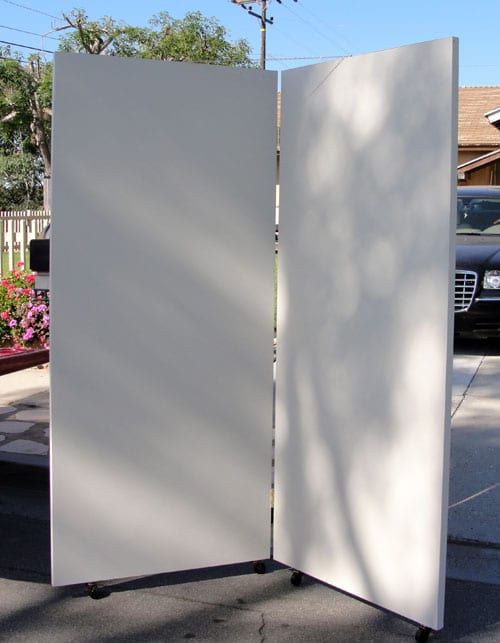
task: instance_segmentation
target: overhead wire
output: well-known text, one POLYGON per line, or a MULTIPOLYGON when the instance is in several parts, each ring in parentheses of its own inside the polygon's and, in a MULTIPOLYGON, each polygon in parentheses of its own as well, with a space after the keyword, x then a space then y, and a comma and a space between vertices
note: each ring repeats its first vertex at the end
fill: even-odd
POLYGON ((0 40, 0 43, 15 47, 19 47, 32 50, 37 51, 44 53, 55 53, 54 51, 50 50, 43 49, 38 47, 34 47, 18 43, 10 42, 11 41, 0 40))
MULTIPOLYGON (((342 57, 338 55, 326 56, 276 56, 270 55, 266 57, 267 60, 280 61, 310 60, 331 60, 342 57)), ((258 61, 258 58, 251 58, 252 61, 258 61)))
POLYGON ((313 23, 302 16, 295 11, 283 1, 283 2, 280 4, 297 18, 306 24, 317 33, 324 38, 336 46, 340 46, 346 55, 351 55, 351 52, 349 51, 339 43, 334 41, 331 37, 327 35, 316 27, 313 23))
POLYGON ((38 33, 8 26, 4 25, 0 25, 0 29, 1 28, 21 33, 40 37, 50 39, 57 41, 58 41, 58 38, 51 36, 38 33))
POLYGON ((38 9, 21 4, 12 0, 0 0, 5 3, 42 15, 53 18, 54 19, 63 22, 63 19, 54 15, 38 9))
MULTIPOLYGON (((323 19, 312 11, 311 10, 307 5, 301 2, 300 5, 298 5, 301 9, 307 13, 314 19, 320 23, 325 24, 323 19)), ((349 47, 349 43, 347 38, 346 38, 342 35, 339 36, 349 47)), ((353 51, 348 51, 349 55, 351 55, 353 51)), ((331 24, 327 24, 325 25, 331 27, 331 24)), ((343 50, 347 53, 346 49, 343 50)))
POLYGON ((312 49, 308 45, 303 43, 298 40, 293 36, 279 27, 274 22, 273 27, 273 31, 280 33, 297 46, 301 48, 306 50, 315 55, 317 52, 312 49))

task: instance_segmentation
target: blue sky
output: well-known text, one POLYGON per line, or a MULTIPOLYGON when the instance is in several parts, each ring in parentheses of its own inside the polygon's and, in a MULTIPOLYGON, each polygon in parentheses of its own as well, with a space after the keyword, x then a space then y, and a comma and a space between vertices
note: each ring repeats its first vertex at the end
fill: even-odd
MULTIPOLYGON (((268 27, 268 68, 280 70, 311 63, 324 57, 354 55, 447 36, 457 36, 460 40, 460 85, 500 85, 500 17, 498 0, 391 0, 345 0, 341 2, 334 0, 282 0, 282 4, 270 0, 268 14, 274 17, 274 25, 268 27)), ((228 30, 232 39, 247 38, 257 59, 260 39, 258 21, 228 0, 146 0, 139 1, 103 0, 0 0, 0 39, 40 48, 43 38, 12 29, 48 34, 42 42, 45 49, 57 49, 56 33, 47 33, 60 23, 55 18, 75 7, 84 8, 92 19, 100 18, 105 15, 136 25, 145 25, 149 17, 162 10, 167 11, 176 17, 183 17, 187 11, 198 10, 206 15, 216 17, 228 30)))

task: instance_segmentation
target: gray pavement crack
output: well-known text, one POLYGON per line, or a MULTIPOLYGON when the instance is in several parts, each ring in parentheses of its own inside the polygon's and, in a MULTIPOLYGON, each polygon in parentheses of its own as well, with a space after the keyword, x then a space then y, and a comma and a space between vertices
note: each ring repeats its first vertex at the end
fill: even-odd
POLYGON ((264 634, 264 630, 266 625, 264 612, 261 612, 261 625, 258 631, 258 633, 261 638, 261 639, 260 643, 264 643, 266 639, 265 635, 264 634))
POLYGON ((453 419, 456 413, 457 413, 465 399, 480 369, 484 362, 486 355, 482 355, 481 359, 476 369, 465 390, 461 397, 460 401, 455 409, 450 417, 453 419))

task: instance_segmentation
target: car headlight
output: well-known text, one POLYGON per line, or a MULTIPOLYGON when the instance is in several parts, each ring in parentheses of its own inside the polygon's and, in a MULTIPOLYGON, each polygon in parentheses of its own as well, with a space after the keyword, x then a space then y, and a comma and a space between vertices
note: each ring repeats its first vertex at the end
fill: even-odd
POLYGON ((485 271, 483 283, 483 288, 488 289, 500 289, 500 270, 488 270, 490 271, 485 271))

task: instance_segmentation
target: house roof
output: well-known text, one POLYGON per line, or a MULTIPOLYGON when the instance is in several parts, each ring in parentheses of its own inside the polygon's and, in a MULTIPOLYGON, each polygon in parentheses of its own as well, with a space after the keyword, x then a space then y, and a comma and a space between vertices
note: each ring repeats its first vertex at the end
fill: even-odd
POLYGON ((458 139, 459 146, 468 147, 500 147, 500 130, 491 123, 484 114, 500 109, 500 86, 493 87, 459 87, 458 139))

